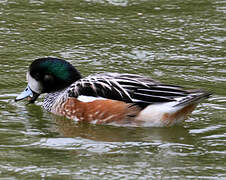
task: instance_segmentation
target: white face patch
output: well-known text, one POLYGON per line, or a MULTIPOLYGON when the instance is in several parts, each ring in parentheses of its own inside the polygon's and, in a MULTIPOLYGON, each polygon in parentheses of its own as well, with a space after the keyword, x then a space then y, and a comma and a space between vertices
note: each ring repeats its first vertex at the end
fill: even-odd
POLYGON ((28 87, 29 86, 31 90, 39 94, 41 93, 43 88, 41 84, 31 76, 29 72, 27 74, 28 87))

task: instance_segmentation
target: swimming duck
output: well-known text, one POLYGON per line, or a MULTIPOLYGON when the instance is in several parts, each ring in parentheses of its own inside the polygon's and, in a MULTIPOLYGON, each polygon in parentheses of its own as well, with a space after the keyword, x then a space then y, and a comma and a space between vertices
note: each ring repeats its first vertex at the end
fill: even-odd
POLYGON ((88 76, 83 78, 77 69, 68 62, 58 58, 48 57, 34 60, 29 67, 27 74, 27 78, 28 84, 25 90, 21 94, 16 97, 16 101, 28 98, 29 103, 34 103, 41 93, 47 93, 43 103, 43 108, 54 114, 67 117, 76 121, 90 122, 96 124, 109 124, 151 126, 170 126, 182 122, 195 108, 200 101, 210 96, 210 93, 199 89, 193 90, 186 90, 180 86, 165 84, 147 77, 141 75, 120 73, 102 73, 88 76))

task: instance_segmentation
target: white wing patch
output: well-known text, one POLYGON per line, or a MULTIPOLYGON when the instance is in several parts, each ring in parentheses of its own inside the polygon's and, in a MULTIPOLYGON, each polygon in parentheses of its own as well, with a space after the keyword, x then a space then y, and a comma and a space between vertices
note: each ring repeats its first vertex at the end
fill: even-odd
POLYGON ((81 95, 77 97, 78 100, 84 102, 92 102, 96 100, 106 100, 106 98, 101 97, 97 97, 89 96, 81 95))

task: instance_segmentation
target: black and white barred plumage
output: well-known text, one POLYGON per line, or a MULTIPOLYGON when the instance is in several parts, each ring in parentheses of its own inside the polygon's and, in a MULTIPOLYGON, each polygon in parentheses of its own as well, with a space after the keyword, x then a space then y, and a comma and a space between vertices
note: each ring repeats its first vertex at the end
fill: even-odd
POLYGON ((186 102, 193 101, 191 100, 204 97, 209 95, 198 90, 192 92, 188 91, 183 88, 179 86, 169 85, 163 84, 150 78, 144 76, 131 74, 107 73, 103 73, 101 74, 91 75, 87 77, 81 79, 72 84, 69 88, 68 91, 69 96, 78 98, 77 97, 81 95, 106 98, 114 100, 118 100, 123 101, 129 103, 133 103, 143 108, 151 104, 175 101, 178 101, 178 105, 186 102))

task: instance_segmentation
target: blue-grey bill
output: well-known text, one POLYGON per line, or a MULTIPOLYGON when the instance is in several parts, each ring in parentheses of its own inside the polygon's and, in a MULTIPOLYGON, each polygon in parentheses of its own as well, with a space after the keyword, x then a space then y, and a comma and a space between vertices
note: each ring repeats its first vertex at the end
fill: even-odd
POLYGON ((21 94, 17 96, 15 100, 18 101, 23 99, 27 97, 31 97, 32 98, 34 96, 32 91, 28 85, 23 92, 21 94))

